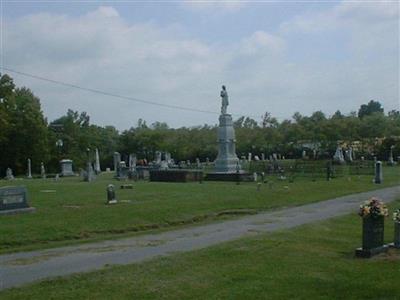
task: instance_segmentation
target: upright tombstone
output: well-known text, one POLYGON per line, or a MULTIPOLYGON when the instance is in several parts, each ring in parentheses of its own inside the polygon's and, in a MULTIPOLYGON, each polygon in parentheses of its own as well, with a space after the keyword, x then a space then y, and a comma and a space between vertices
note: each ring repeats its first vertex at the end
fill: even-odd
POLYGON ((326 177, 327 181, 330 181, 332 177, 333 170, 332 169, 332 163, 331 161, 327 161, 326 166, 326 177))
POLYGON ((260 159, 258 155, 254 155, 256 156, 254 157, 255 161, 260 161, 260 159))
POLYGON ((119 152, 114 152, 113 157, 114 170, 117 174, 118 170, 118 167, 121 160, 121 156, 119 152))
POLYGON ((110 183, 107 187, 106 192, 107 190, 107 200, 106 204, 116 204, 117 202, 117 200, 115 194, 115 186, 111 184, 110 183))
POLYGON ((302 152, 302 159, 306 159, 307 155, 306 157, 306 152, 304 149, 302 152))
POLYGON ((261 153, 261 160, 264 161, 265 161, 265 153, 261 153))
POLYGON ((394 145, 393 145, 389 147, 391 148, 390 149, 388 163, 386 163, 390 166, 392 166, 396 164, 396 162, 394 160, 393 155, 393 151, 394 145))
POLYGON ((96 174, 99 174, 101 172, 100 161, 98 148, 96 148, 95 151, 95 163, 94 170, 96 174))
POLYGON ((378 198, 372 198, 360 206, 359 214, 362 218, 362 247, 356 249, 355 253, 356 257, 367 258, 380 253, 388 251, 388 245, 384 245, 384 217, 387 216, 387 208, 378 198))
POLYGON ((340 164, 345 164, 345 162, 343 154, 342 148, 338 145, 335 153, 333 157, 333 161, 340 164))
POLYGON ((273 161, 277 161, 278 160, 277 155, 278 154, 274 153, 272 155, 273 161))
POLYGON ((350 147, 345 151, 345 155, 346 161, 351 163, 352 161, 353 163, 353 151, 351 147, 350 147))
POLYGON ((87 148, 87 158, 86 171, 84 174, 84 181, 89 182, 90 182, 96 179, 95 174, 91 161, 90 156, 90 150, 91 149, 87 148))
POLYGON ((14 186, 10 187, 0 187, 0 215, 8 214, 12 214, 26 212, 31 212, 35 210, 35 208, 29 207, 27 199, 27 189, 22 186, 14 186))
POLYGON ((206 161, 206 162, 207 167, 210 163, 210 160, 207 156, 206 161))
POLYGON ((313 149, 313 159, 315 160, 317 157, 317 150, 315 149, 313 149))
POLYGON ((381 161, 377 161, 375 164, 375 176, 374 183, 377 184, 381 184, 383 181, 382 163, 381 161))
POLYGON ((121 161, 119 164, 118 170, 117 174, 118 173, 117 179, 120 180, 127 180, 129 176, 129 167, 127 166, 126 165, 125 161, 121 161))
POLYGON ((31 166, 31 161, 28 157, 27 162, 27 177, 28 179, 32 179, 31 166))
POLYGON ((168 165, 172 164, 172 160, 171 153, 167 152, 165 152, 165 159, 168 165))
POLYGON ((72 167, 73 161, 69 159, 64 159, 60 161, 61 175, 61 176, 66 177, 71 176, 75 176, 75 174, 72 167))
POLYGON ((45 169, 44 164, 45 163, 41 162, 41 170, 40 168, 41 172, 41 177, 42 179, 46 179, 46 173, 45 169))
POLYGON ((13 173, 11 168, 7 168, 6 171, 6 175, 5 179, 8 180, 14 180, 14 178, 13 173))
POLYGON ((252 159, 252 153, 249 152, 248 155, 248 159, 246 159, 250 162, 252 159))
POLYGON ((196 166, 199 170, 202 166, 201 165, 200 159, 198 158, 196 158, 196 166))
POLYGON ((137 159, 136 154, 130 153, 132 154, 129 154, 128 166, 130 171, 134 171, 137 163, 137 159))
POLYGON ((161 164, 162 158, 162 152, 160 151, 156 151, 155 156, 155 163, 157 164, 161 164))

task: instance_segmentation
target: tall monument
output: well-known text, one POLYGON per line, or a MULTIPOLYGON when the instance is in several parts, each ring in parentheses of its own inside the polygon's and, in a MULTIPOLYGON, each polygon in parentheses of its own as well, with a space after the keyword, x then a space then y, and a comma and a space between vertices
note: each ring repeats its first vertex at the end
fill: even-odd
POLYGON ((225 181, 248 181, 252 180, 251 175, 245 172, 241 169, 240 162, 236 154, 236 140, 232 117, 231 115, 227 113, 227 108, 229 104, 228 94, 225 86, 222 86, 222 90, 220 94, 222 102, 221 109, 221 113, 219 117, 218 138, 217 140, 218 144, 218 155, 215 161, 215 165, 214 172, 208 173, 205 178, 206 180, 225 181))
POLYGON ((218 138, 218 155, 215 162, 215 172, 232 173, 236 173, 239 162, 239 160, 236 154, 236 145, 235 132, 233 126, 232 116, 227 113, 227 108, 229 104, 228 95, 227 91, 225 86, 222 86, 222 90, 220 94, 222 102, 221 109, 221 113, 219 117, 218 138))

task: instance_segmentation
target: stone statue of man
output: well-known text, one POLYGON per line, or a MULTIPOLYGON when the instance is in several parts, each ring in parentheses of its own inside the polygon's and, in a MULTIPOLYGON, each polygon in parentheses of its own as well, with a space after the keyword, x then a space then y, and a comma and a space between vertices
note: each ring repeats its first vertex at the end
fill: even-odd
POLYGON ((220 95, 222 99, 221 112, 221 114, 227 114, 227 107, 229 104, 228 98, 228 94, 226 90, 226 88, 223 84, 222 89, 220 95))

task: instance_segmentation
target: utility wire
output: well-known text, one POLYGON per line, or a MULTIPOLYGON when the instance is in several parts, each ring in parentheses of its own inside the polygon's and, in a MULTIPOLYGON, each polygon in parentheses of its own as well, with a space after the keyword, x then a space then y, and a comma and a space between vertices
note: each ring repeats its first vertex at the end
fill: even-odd
MULTIPOLYGON (((65 82, 47 78, 40 76, 19 71, 2 66, 0 68, 6 71, 32 78, 52 83, 77 89, 107 96, 146 104, 180 110, 196 112, 202 113, 215 114, 219 115, 219 112, 204 110, 193 108, 169 104, 165 104, 158 102, 140 99, 138 98, 125 96, 112 93, 90 88, 88 88, 65 82)), ((237 116, 241 116, 243 115, 237 114, 232 114, 237 116)), ((258 116, 255 118, 260 118, 258 116)), ((250 117, 254 117, 256 116, 252 116, 250 117)))

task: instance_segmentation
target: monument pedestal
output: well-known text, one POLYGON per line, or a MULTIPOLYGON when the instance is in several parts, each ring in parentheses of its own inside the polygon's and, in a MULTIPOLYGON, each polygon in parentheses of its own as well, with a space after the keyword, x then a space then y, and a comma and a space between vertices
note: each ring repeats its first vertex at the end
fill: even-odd
POLYGON ((232 116, 229 114, 221 114, 219 118, 218 137, 218 155, 215 161, 215 171, 206 175, 205 180, 222 181, 249 181, 251 175, 242 171, 240 165, 239 160, 236 154, 236 145, 235 132, 233 126, 232 116))

